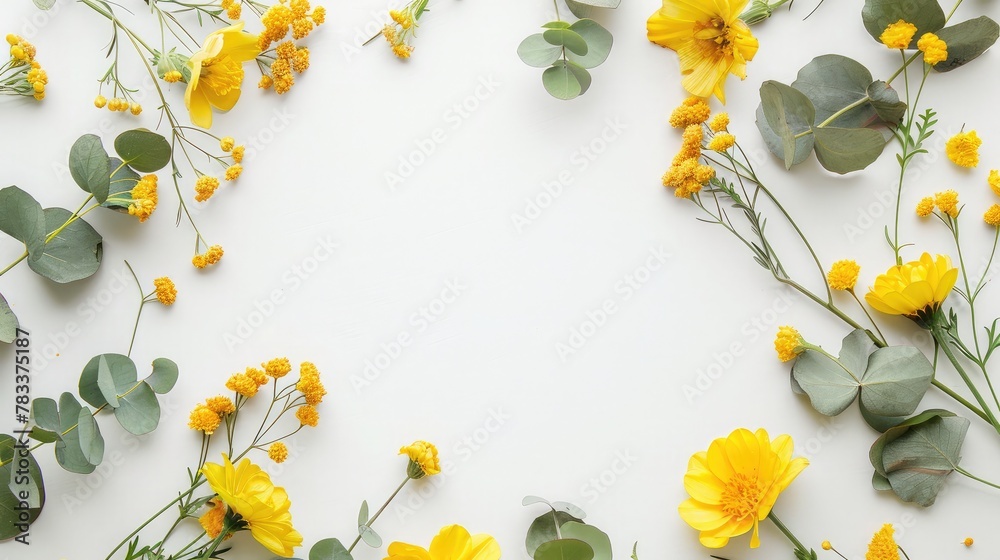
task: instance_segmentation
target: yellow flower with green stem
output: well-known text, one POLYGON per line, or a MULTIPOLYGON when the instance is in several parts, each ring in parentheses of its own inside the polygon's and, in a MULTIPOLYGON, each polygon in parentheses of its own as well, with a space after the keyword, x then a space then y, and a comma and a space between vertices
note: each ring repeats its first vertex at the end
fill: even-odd
POLYGON ((499 544, 492 536, 484 534, 471 535, 468 530, 459 525, 451 525, 442 528, 438 534, 432 540, 430 546, 426 549, 420 546, 401 542, 393 542, 388 547, 386 560, 499 560, 501 556, 501 550, 499 544))
POLYGON ((243 32, 243 21, 209 33, 204 42, 201 50, 193 54, 188 61, 190 76, 185 94, 185 103, 194 124, 203 128, 210 128, 213 120, 213 109, 227 111, 233 108, 239 99, 244 76, 243 63, 255 59, 260 52, 257 36, 243 32))
POLYGON ((919 260, 891 267, 884 273, 879 275, 865 297, 866 302, 877 311, 892 315, 901 315, 919 321, 928 321, 936 314, 954 286, 959 274, 958 269, 952 266, 951 261, 947 256, 939 255, 933 257, 928 253, 923 253, 919 260))
POLYGON ((35 47, 25 39, 15 34, 7 34, 6 40, 10 47, 10 57, 4 64, 0 65, 0 95, 16 95, 30 97, 40 101, 44 98, 48 79, 47 73, 35 58, 37 52, 35 47))
POLYGON ((429 0, 413 0, 400 10, 390 10, 389 15, 392 22, 385 25, 380 32, 364 43, 366 45, 380 36, 384 37, 394 55, 400 59, 409 59, 414 49, 410 41, 415 37, 419 19, 425 11, 429 0))

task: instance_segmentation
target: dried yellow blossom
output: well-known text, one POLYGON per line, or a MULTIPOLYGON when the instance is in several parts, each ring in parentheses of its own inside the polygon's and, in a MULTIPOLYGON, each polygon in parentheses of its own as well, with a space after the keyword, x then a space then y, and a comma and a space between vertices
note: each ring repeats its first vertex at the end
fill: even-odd
POLYGON ((711 120, 708 127, 714 132, 721 132, 727 129, 730 123, 730 118, 727 112, 722 112, 715 115, 711 120))
POLYGON ((796 329, 790 326, 780 326, 774 344, 778 357, 783 363, 792 360, 802 351, 801 348, 803 341, 802 337, 796 329))
POLYGON ((924 53, 924 62, 932 66, 948 59, 948 55, 947 44, 934 33, 925 33, 919 40, 917 44, 918 49, 924 53))
POLYGON ((281 442, 275 442, 268 447, 268 454, 269 458, 276 463, 282 463, 288 458, 288 450, 286 445, 281 442))
POLYGON ((245 146, 240 145, 235 147, 234 147, 231 153, 234 163, 241 163, 244 157, 245 151, 245 146))
POLYGON ((226 381, 226 387, 244 397, 252 397, 258 392, 258 385, 245 374, 234 374, 226 381))
POLYGON ((267 75, 263 75, 260 79, 258 83, 258 88, 263 89, 270 89, 273 85, 273 79, 267 75))
POLYGON ((686 128, 692 125, 699 125, 707 121, 710 115, 710 106, 700 97, 694 96, 690 96, 683 101, 681 105, 674 109, 669 119, 669 124, 675 128, 686 128))
POLYGON ((162 304, 168 306, 173 304, 176 300, 177 291, 174 282, 168 277, 162 277, 154 279, 155 292, 157 300, 162 304))
POLYGON ((318 412, 314 406, 306 404, 298 408, 296 412, 296 417, 302 425, 313 427, 317 426, 319 418, 318 412))
POLYGON ((727 151, 735 145, 735 136, 731 134, 722 132, 715 135, 708 145, 708 149, 721 153, 727 151))
POLYGON ((958 193, 953 190, 946 190, 935 194, 935 204, 939 210, 953 218, 957 217, 959 212, 958 203, 958 193))
POLYGON ((427 476, 438 475, 441 471, 437 447, 426 441, 418 440, 407 446, 403 446, 400 450, 399 454, 408 456, 409 460, 407 471, 408 478, 417 479, 427 476))
POLYGON ((191 261, 196 268, 205 268, 206 266, 213 265, 219 262, 223 255, 223 250, 221 246, 217 245, 212 245, 205 253, 197 255, 191 261))
POLYGON ((305 397, 306 404, 315 406, 321 403, 323 398, 327 393, 324 386, 320 380, 319 372, 315 365, 309 362, 303 362, 300 367, 300 378, 296 385, 296 389, 305 397))
POLYGON ((142 107, 140 104, 136 103, 132 103, 129 107, 131 114, 136 116, 140 114, 142 111, 142 107))
POLYGON ((209 501, 205 504, 211 508, 199 518, 199 522, 208 537, 214 539, 220 535, 224 527, 224 522, 227 510, 225 505, 222 500, 214 499, 209 501))
POLYGON ((918 28, 913 24, 900 19, 895 23, 889 24, 881 35, 880 40, 887 48, 894 49, 904 49, 908 48, 918 28))
POLYGON ((992 204, 984 214, 984 220, 988 225, 996 227, 1000 225, 1000 205, 996 204, 992 204))
POLYGON ((951 137, 946 143, 945 147, 948 158, 954 163, 962 167, 971 168, 978 166, 979 160, 979 155, 978 150, 982 143, 975 130, 966 133, 961 132, 951 137))
POLYGON ((227 136, 220 139, 220 149, 224 152, 230 152, 234 148, 235 144, 235 138, 227 136))
POLYGON ((894 527, 890 524, 884 524, 882 528, 874 535, 869 545, 865 558, 867 560, 900 560, 900 558, 898 546, 893 537, 894 527))
POLYGON ((234 181, 241 175, 243 167, 240 164, 236 163, 227 168, 225 172, 225 179, 228 181, 234 181))
POLYGON ((104 108, 107 104, 107 99, 103 95, 99 95, 95 98, 94 103, 95 107, 99 109, 104 108))
POLYGON ((211 435, 219 426, 221 422, 219 415, 204 405, 199 403, 190 413, 188 425, 191 429, 200 431, 207 435, 211 435))
POLYGON ((205 406, 220 416, 224 416, 232 413, 236 410, 235 405, 229 397, 219 395, 206 399, 205 406))
POLYGON ((245 375, 249 378, 259 387, 266 385, 268 382, 268 376, 261 370, 257 368, 251 367, 247 367, 245 371, 245 375))
POLYGON ((860 270, 860 266, 853 260, 846 259, 834 262, 827 276, 827 282, 831 289, 836 290, 853 290, 856 284, 860 270))
POLYGON ((168 83, 175 83, 179 82, 184 78, 181 72, 177 70, 170 70, 165 73, 163 77, 164 81, 168 83))
POLYGON ((930 216, 934 209, 934 197, 927 196, 921 199, 918 204, 916 208, 916 214, 920 217, 925 217, 930 216))
POLYGON ((289 361, 285 356, 281 358, 275 358, 262 364, 265 374, 276 379, 283 377, 291 371, 292 367, 289 361))
POLYGON ((130 193, 132 200, 128 208, 128 213, 138 218, 140 222, 145 222, 155 210, 158 202, 157 185, 158 180, 156 174, 149 174, 142 177, 133 188, 130 193))
POLYGON ((195 200, 199 202, 207 201, 219 187, 220 183, 219 179, 213 176, 202 175, 196 180, 195 187, 196 197, 195 195, 195 200))
POLYGON ((1000 170, 990 170, 988 178, 988 183, 991 189, 996 195, 1000 196, 1000 170))

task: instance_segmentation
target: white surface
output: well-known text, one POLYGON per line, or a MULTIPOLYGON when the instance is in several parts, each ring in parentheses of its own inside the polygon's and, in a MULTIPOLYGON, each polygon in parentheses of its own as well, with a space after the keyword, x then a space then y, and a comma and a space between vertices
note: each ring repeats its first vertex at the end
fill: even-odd
MULTIPOLYGON (((437 443, 453 474, 410 486, 375 528, 387 539, 427 544, 440 526, 455 522, 498 537, 507 560, 526 558, 522 537, 539 510, 519 506, 525 493, 578 503, 611 536, 617 558, 626 558, 635 540, 642 559, 708 557, 677 513, 687 458, 739 425, 790 434, 813 463, 780 499, 775 510, 812 547, 829 538, 850 558, 861 558, 872 532, 892 521, 911 559, 996 557, 996 513, 1000 496, 955 476, 935 507, 924 510, 871 490, 867 450, 875 436, 853 407, 834 421, 821 418, 788 390, 787 367, 776 361, 771 344, 777 324, 795 324, 813 340, 835 348, 846 331, 800 296, 782 303, 780 289, 725 232, 695 222, 695 207, 677 200, 658 183, 680 139, 665 118, 682 97, 675 54, 646 42, 644 22, 658 3, 631 1, 598 17, 615 35, 615 47, 586 95, 570 103, 553 100, 542 89, 539 71, 519 62, 515 46, 552 16, 549 3, 433 0, 410 61, 401 64, 379 43, 347 56, 345 52, 385 8, 382 0, 328 3, 328 22, 308 39, 313 65, 290 93, 280 98, 249 86, 235 111, 217 118, 212 132, 268 142, 246 165, 237 187, 221 189, 196 218, 211 242, 223 244, 227 254, 216 268, 198 272, 189 263, 192 232, 173 223, 174 199, 164 188, 158 213, 145 225, 111 212, 94 213, 91 222, 105 236, 104 263, 97 276, 66 288, 53 286, 20 265, 0 282, 39 351, 71 321, 85 326, 34 379, 35 397, 75 390, 80 369, 94 353, 125 351, 135 305, 132 284, 113 297, 126 257, 145 281, 169 274, 181 291, 176 306, 144 312, 134 356, 141 363, 161 355, 177 360, 183 374, 158 431, 135 442, 109 417, 100 418, 109 459, 101 472, 84 477, 61 471, 48 448, 39 453, 50 501, 31 531, 32 545, 0 544, 0 559, 96 559, 180 488, 199 441, 185 424, 195 402, 221 391, 228 374, 276 355, 317 362, 329 390, 320 425, 293 438, 293 459, 271 472, 292 498, 294 522, 309 544, 330 535, 350 540, 360 500, 381 504, 403 473, 398 447, 420 437, 437 443), (608 299, 618 308, 579 351, 562 361, 556 349, 608 299), (446 140, 394 191, 384 177, 438 128, 446 140), (511 220, 564 172, 573 182, 521 232, 511 220), (403 332, 413 340, 369 386, 354 388, 367 363, 403 332), (286 299, 241 345, 225 341, 274 289, 286 299), (413 316, 434 303, 449 282, 461 283, 461 294, 425 327, 413 316), (327 238, 338 248, 297 284, 289 279, 327 238), (621 286, 659 250, 670 256, 632 293, 621 286), (606 132, 609 121, 623 128, 594 160, 581 159, 581 149, 606 132), (683 390, 719 361, 724 370, 693 400, 683 390), (621 453, 634 458, 602 492, 591 481, 607 475, 621 453), (92 317, 80 307, 103 293, 108 299, 92 317), (476 109, 457 120, 453 106, 476 98, 476 109), (486 439, 495 410, 506 418, 486 439), (728 361, 723 353, 739 344, 743 354, 728 361), (959 545, 967 535, 977 540, 970 551, 959 545)), ((890 153, 862 174, 831 177, 812 159, 788 174, 764 150, 752 120, 761 80, 789 81, 813 56, 833 52, 854 57, 885 78, 899 62, 863 32, 859 2, 827 2, 812 19, 799 21, 814 5, 802 0, 754 30, 762 45, 747 80, 727 83, 732 127, 749 151, 762 159, 761 172, 806 227, 825 263, 852 256, 861 262, 864 286, 891 262, 880 235, 885 214, 858 236, 845 229, 870 208, 882 213, 877 193, 893 191, 897 167, 890 153)), ((43 19, 26 0, 5 8, 2 29, 29 34, 51 79, 45 103, 2 100, 4 184, 19 184, 47 205, 75 206, 82 197, 67 175, 55 172, 76 136, 100 130, 106 145, 125 128, 157 125, 152 99, 140 119, 91 108, 95 80, 105 69, 106 23, 81 6, 61 0, 58 13, 43 19)), ((984 176, 1000 163, 998 121, 989 96, 1000 88, 995 51, 952 75, 932 76, 924 98, 941 112, 933 159, 904 192, 904 232, 931 250, 950 250, 942 229, 911 217, 916 199, 943 186, 955 187, 977 216, 990 200, 984 176), (984 139, 983 165, 965 174, 942 161, 940 143, 965 123, 984 139)), ((997 480, 997 440, 975 419, 965 449, 967 469, 997 480)), ((761 549, 751 552, 743 536, 720 553, 729 558, 790 558, 789 546, 772 526, 763 524, 761 549)), ((1000 16, 996 2, 967 0, 956 17, 1000 16)), ((270 557, 244 533, 233 541, 242 559, 270 557)), ((905 321, 886 320, 897 340, 915 333, 905 321)), ((379 560, 385 552, 360 547, 357 560, 379 560)), ((990 233, 967 227, 981 253, 990 233)), ((19 253, 17 245, 4 238, 0 250, 5 260, 19 253)), ((11 403, 11 382, 0 384, 0 402, 11 403)), ((923 404, 955 407, 932 392, 923 404)), ((182 90, 170 91, 175 107, 183 109, 182 90)), ((12 364, 11 350, 3 347, 0 363, 12 364)))

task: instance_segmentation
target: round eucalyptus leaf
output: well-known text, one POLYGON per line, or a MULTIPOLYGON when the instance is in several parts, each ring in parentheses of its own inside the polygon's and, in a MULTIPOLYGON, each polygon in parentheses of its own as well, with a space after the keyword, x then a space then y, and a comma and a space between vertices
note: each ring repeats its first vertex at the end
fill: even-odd
POLYGON ((363 525, 358 528, 362 540, 369 546, 373 548, 381 547, 383 542, 381 536, 377 534, 374 529, 367 525, 363 525))
POLYGON ((97 202, 103 204, 108 196, 111 170, 109 157, 104 148, 100 138, 92 134, 86 134, 77 139, 71 148, 69 156, 69 169, 72 177, 81 189, 94 195, 97 202))
POLYGON ((561 526, 560 530, 564 539, 576 539, 585 542, 592 548, 594 560, 612 560, 613 553, 610 539, 608 535, 599 529, 591 525, 587 525, 579 522, 570 521, 561 526))
POLYGON ((81 218, 77 218, 67 226, 63 227, 72 217, 72 212, 62 208, 46 208, 44 212, 47 232, 53 233, 61 229, 36 254, 36 258, 27 260, 29 267, 38 274, 58 283, 67 283, 90 277, 98 270, 102 259, 102 237, 91 225, 81 218))
POLYGON ((567 66, 579 83, 580 85, 580 95, 584 94, 589 88, 592 82, 592 77, 587 69, 586 69, 571 60, 567 62, 567 66))
MULTIPOLYGON (((867 90, 873 79, 869 70, 857 61, 841 55, 830 54, 816 57, 801 69, 791 87, 803 93, 812 103, 815 108, 815 123, 823 122, 843 109, 868 97, 867 90)), ((870 103, 863 103, 837 117, 829 126, 847 128, 865 127, 876 120, 877 113, 870 103)))
POLYGON ((568 28, 563 29, 549 29, 543 32, 543 38, 552 45, 564 47, 573 53, 580 55, 586 55, 588 51, 588 46, 586 41, 576 32, 568 28))
POLYGON ((0 433, 0 473, 0 480, 11 482, 0 486, 0 540, 10 539, 25 531, 27 527, 20 527, 23 502, 27 504, 28 519, 25 525, 29 525, 35 521, 41 512, 45 502, 45 488, 41 470, 33 455, 12 436, 0 433), (22 500, 20 492, 28 493, 27 500, 22 500), (18 470, 22 471, 21 480, 17 480, 18 470))
POLYGON ((117 158, 110 158, 112 169, 115 170, 110 179, 109 197, 101 206, 121 212, 127 212, 128 207, 132 201, 131 191, 140 179, 140 175, 126 165, 122 165, 122 161, 117 158))
POLYGON ((534 560, 592 560, 596 557, 593 548, 585 542, 574 538, 563 538, 546 542, 540 545, 533 556, 534 560))
POLYGON ((541 68, 547 67, 560 58, 562 48, 547 43, 540 32, 529 36, 522 41, 518 47, 517 51, 518 55, 523 62, 529 66, 541 68))
POLYGON ((116 396, 135 385, 137 378, 137 370, 133 361, 128 356, 112 353, 95 356, 87 363, 81 374, 78 387, 81 398, 96 409, 108 403, 108 399, 104 396, 106 389, 101 388, 100 374, 102 360, 106 365, 111 375, 114 391, 116 396))
POLYGON ((170 143, 161 135, 146 129, 136 129, 124 132, 115 139, 114 147, 121 160, 137 171, 144 173, 152 173, 162 168, 169 162, 171 154, 170 143))
POLYGON ((78 424, 77 429, 80 448, 86 460, 93 465, 98 465, 102 462, 105 448, 104 440, 97 423, 91 411, 88 407, 82 407, 78 415, 78 424))
POLYGON ((567 58, 583 67, 588 69, 596 67, 605 62, 611 51, 613 43, 613 37, 610 32, 594 20, 588 19, 581 19, 571 25, 570 29, 579 34, 585 41, 588 47, 586 55, 579 55, 573 52, 567 52, 567 58))
POLYGON ((352 555, 337 538, 328 538, 319 541, 314 544, 310 550, 308 560, 353 560, 352 555))
POLYGON ((839 174, 843 174, 864 169, 880 156, 886 144, 886 140, 878 131, 865 128, 858 128, 850 129, 826 127, 813 129, 815 140, 814 148, 818 160, 825 169, 839 174))
POLYGON ((570 521, 582 521, 569 514, 561 511, 550 510, 536 518, 529 527, 525 541, 526 549, 529 555, 534 557, 536 551, 543 543, 554 540, 558 538, 557 528, 570 521))
POLYGON ((46 235, 46 222, 45 215, 40 205, 30 194, 15 186, 10 186, 0 190, 0 230, 25 244, 26 249, 29 254, 29 263, 33 260, 40 258, 46 235))
POLYGON ((900 100, 896 91, 884 81, 879 80, 871 83, 867 89, 867 94, 870 99, 870 103, 881 120, 894 125, 900 123, 905 113, 907 107, 906 103, 900 100))
POLYGON ((566 61, 560 60, 544 71, 542 77, 543 84, 545 88, 552 96, 562 100, 568 100, 579 96, 582 91, 582 85, 576 75, 569 67, 566 61))
POLYGON ((571 27, 568 22, 560 20, 555 20, 557 21, 552 21, 542 25, 543 28, 548 29, 563 29, 571 27))
POLYGON ((942 29, 936 35, 946 42, 948 58, 936 64, 932 67, 939 72, 947 72, 968 63, 982 54, 994 44, 1000 36, 1000 26, 993 20, 985 15, 942 29))
POLYGON ((175 362, 166 358, 158 358, 152 361, 152 373, 144 380, 156 394, 167 394, 175 385, 178 378, 178 367, 175 362))
POLYGON ((760 94, 763 114, 769 127, 781 140, 781 151, 787 170, 801 157, 798 151, 799 144, 797 136, 806 134, 812 127, 815 121, 816 111, 808 97, 801 92, 787 85, 774 81, 765 81, 760 88, 760 94))
MULTIPOLYGON (((760 133, 769 151, 777 157, 783 159, 785 158, 785 154, 783 138, 776 133, 767 122, 763 109, 763 103, 759 104, 755 114, 755 122, 760 133)), ((812 152, 815 140, 812 134, 806 134, 796 138, 793 136, 794 143, 792 165, 797 165, 805 161, 812 152)))
POLYGON ((522 506, 527 506, 539 503, 543 503, 551 507, 552 507, 548 500, 537 496, 527 495, 522 500, 522 506))
POLYGON ((127 391, 120 392, 119 401, 119 407, 114 409, 116 418, 124 429, 135 435, 142 435, 153 431, 159 422, 160 414, 160 408, 155 394, 147 383, 140 381, 127 391))
POLYGON ((17 331, 19 327, 19 323, 16 316, 5 299, 0 293, 0 342, 7 343, 13 342, 17 337, 17 331))
POLYGON ((866 0, 862 12, 862 17, 865 28, 876 41, 881 42, 880 37, 888 25, 903 20, 916 26, 917 30, 908 48, 914 49, 919 38, 925 33, 938 31, 945 25, 946 21, 945 15, 937 0, 866 0))

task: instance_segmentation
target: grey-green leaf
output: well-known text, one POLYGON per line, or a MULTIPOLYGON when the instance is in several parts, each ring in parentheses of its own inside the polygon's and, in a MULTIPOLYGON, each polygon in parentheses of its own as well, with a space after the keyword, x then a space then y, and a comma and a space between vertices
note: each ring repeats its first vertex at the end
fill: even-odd
MULTIPOLYGON (((0 488, 0 540, 12 539, 23 531, 16 524, 21 523, 20 514, 23 510, 17 510, 20 501, 7 484, 0 488)), ((31 486, 38 489, 31 500, 35 505, 30 502, 27 512, 27 521, 29 525, 35 521, 41 512, 45 501, 44 484, 41 471, 33 456, 29 452, 27 456, 28 468, 28 475, 31 480, 31 486)), ((12 475, 16 468, 14 457, 20 450, 16 448, 17 440, 8 434, 0 434, 0 468, 0 480, 10 480, 12 475)))
POLYGON ((80 434, 78 429, 76 429, 81 413, 84 409, 71 393, 65 392, 60 396, 59 405, 59 412, 60 428, 58 432, 58 439, 55 444, 55 454, 57 462, 66 470, 80 474, 89 474, 95 470, 96 465, 89 460, 88 456, 81 447, 80 434))
MULTIPOLYGON (((102 237, 91 225, 81 218, 77 218, 57 234, 36 253, 37 259, 27 261, 30 268, 38 274, 58 283, 67 283, 89 277, 95 273, 99 268, 102 257, 102 237)), ((60 228, 72 217, 72 213, 62 208, 46 208, 44 212, 46 230, 50 235, 60 228)))
POLYGON ((558 536, 556 528, 570 521, 581 521, 580 519, 561 511, 550 510, 536 518, 529 527, 525 541, 526 549, 529 555, 533 557, 538 549, 543 543, 557 539, 558 536))
POLYGON ((995 43, 1000 35, 1000 26, 993 20, 985 15, 942 29, 936 35, 946 42, 948 58, 936 64, 932 67, 939 72, 946 72, 962 66, 981 55, 995 43))
POLYGON ((78 425, 77 430, 81 451, 88 462, 93 465, 99 465, 103 459, 105 444, 96 421, 88 407, 82 407, 78 415, 78 425))
POLYGON ((346 547, 336 538, 328 538, 316 542, 310 550, 309 555, 309 560, 353 560, 351 553, 347 551, 346 547))
POLYGON ((839 174, 843 174, 864 169, 873 162, 881 155, 886 143, 881 133, 875 130, 864 128, 857 128, 851 129, 826 127, 814 129, 815 143, 814 148, 819 162, 828 170, 839 174))
POLYGON ((904 501, 917 503, 925 507, 933 504, 947 477, 958 466, 962 445, 970 423, 968 419, 956 416, 933 418, 910 428, 904 433, 885 445, 881 455, 882 466, 893 491, 904 501))
POLYGON ((916 43, 923 34, 940 30, 946 23, 945 15, 937 0, 866 0, 862 12, 862 18, 866 29, 876 41, 881 42, 879 38, 888 25, 903 20, 916 26, 917 30, 908 48, 916 48, 916 43))
POLYGON ((144 173, 152 173, 162 168, 169 162, 171 154, 170 143, 161 135, 146 129, 136 129, 124 132, 116 138, 114 144, 116 152, 123 161, 135 170, 144 173))
POLYGON ((795 136, 810 129, 815 120, 816 111, 810 100, 802 93, 789 86, 773 81, 766 81, 761 85, 760 92, 764 116, 769 126, 782 140, 782 152, 786 168, 789 170, 796 158, 796 152, 797 144, 795 136))
POLYGON ((898 124, 902 119, 905 114, 906 108, 906 103, 900 100, 896 91, 883 81, 879 80, 871 83, 867 89, 867 94, 870 99, 870 103, 881 120, 893 124, 898 124))
POLYGON ((620 4, 622 0, 575 0, 579 3, 590 6, 600 8, 613 9, 617 8, 620 4))
POLYGON ((599 529, 591 525, 587 525, 579 522, 570 521, 561 526, 560 530, 563 538, 570 539, 576 539, 585 542, 592 548, 594 560, 612 560, 613 553, 609 536, 599 529))
POLYGON ((156 394, 167 394, 174 386, 178 378, 179 371, 175 362, 166 358, 158 358, 153 360, 152 365, 152 373, 144 380, 156 394))
POLYGON ((32 419, 37 426, 45 430, 52 432, 56 432, 60 431, 61 427, 59 420, 58 408, 57 404, 53 399, 45 397, 40 397, 32 400, 31 407, 31 415, 32 419))
POLYGON ((361 505, 359 512, 358 519, 358 525, 362 526, 367 524, 369 519, 369 507, 366 500, 364 500, 361 505))
POLYGON ((859 406, 860 411, 863 418, 868 425, 879 432, 884 432, 889 429, 896 426, 905 420, 905 416, 884 416, 875 414, 863 406, 859 406))
POLYGON ((529 36, 522 41, 518 47, 517 51, 518 55, 523 62, 529 66, 541 68, 547 67, 559 59, 562 49, 547 42, 541 33, 537 33, 529 36))
POLYGON ((142 435, 153 431, 157 426, 160 415, 160 408, 155 394, 148 384, 144 382, 139 382, 130 389, 123 390, 119 387, 119 407, 114 409, 116 418, 124 429, 136 435, 142 435))
POLYGON ((0 230, 25 244, 26 249, 29 254, 29 262, 40 258, 41 250, 45 243, 46 231, 45 215, 39 203, 27 192, 15 186, 10 186, 0 190, 0 230))
POLYGON ((1 293, 0 295, 0 342, 5 343, 9 343, 13 341, 17 338, 17 330, 20 326, 16 316, 1 293))
POLYGON ((860 378, 861 372, 852 372, 845 369, 842 364, 815 350, 806 350, 797 357, 792 369, 793 378, 808 396, 814 409, 827 416, 835 416, 844 411, 855 399, 859 390, 856 377, 860 378))
MULTIPOLYGON (((756 111, 756 124, 761 135, 771 153, 780 158, 784 159, 785 153, 782 136, 780 136, 771 128, 766 119, 763 110, 763 105, 761 102, 756 111)), ((791 165, 798 165, 807 159, 812 152, 814 143, 814 137, 810 134, 806 134, 795 138, 794 155, 791 165)))
POLYGON ((554 540, 543 543, 535 552, 533 556, 534 560, 592 560, 595 556, 593 548, 588 544, 582 540, 567 538, 554 540))
POLYGON ((588 19, 582 19, 573 23, 569 28, 581 36, 586 42, 589 51, 584 55, 577 55, 571 51, 567 53, 567 58, 584 68, 593 68, 605 62, 613 46, 613 37, 610 32, 594 20, 588 19))
POLYGON ((542 75, 542 79, 544 87, 552 96, 562 100, 568 100, 579 96, 582 91, 582 85, 574 73, 569 67, 566 61, 558 60, 549 68, 544 71, 542 75))
POLYGON ((522 506, 527 506, 539 503, 543 503, 551 507, 552 507, 548 500, 545 499, 538 496, 529 495, 522 498, 522 506))
POLYGON ((359 533, 363 541, 369 546, 373 548, 381 547, 382 543, 382 538, 369 526, 363 525, 359 527, 359 533))
POLYGON ((570 23, 565 21, 559 20, 548 22, 542 25, 542 28, 549 29, 564 29, 570 27, 570 23))
POLYGON ((561 511, 581 520, 586 518, 586 514, 583 509, 571 503, 563 501, 555 501, 549 505, 557 511, 561 511))
MULTIPOLYGON (((816 111, 815 122, 822 122, 843 109, 866 98, 868 88, 872 81, 871 73, 863 65, 852 59, 838 55, 830 54, 816 57, 800 70, 791 87, 801 92, 810 99, 816 111)), ((873 122, 877 116, 874 108, 868 103, 862 103, 837 117, 829 126, 848 128, 863 127, 873 122)))
MULTIPOLYGON (((55 4, 56 0, 33 0, 34 5, 40 9, 45 10, 49 10, 55 4)), ((7 537, 0 538, 0 539, 1 540, 7 537)))
POLYGON ((922 352, 913 347, 903 346, 891 346, 877 349, 869 359, 867 370, 862 379, 860 405, 876 415, 894 417, 911 415, 930 386, 933 378, 934 368, 922 352))
POLYGON ((567 62, 567 66, 579 83, 580 85, 580 95, 584 94, 589 88, 592 82, 592 78, 588 70, 574 62, 571 60, 567 62))
POLYGON ((552 45, 564 47, 575 54, 582 55, 586 55, 588 51, 588 46, 586 41, 576 32, 568 28, 563 29, 549 29, 543 32, 543 38, 552 45))
POLYGON ((114 378, 109 367, 106 356, 102 355, 98 357, 98 366, 97 385, 103 398, 111 407, 115 408, 119 406, 117 396, 114 378))
POLYGON ((71 175, 76 183, 86 192, 93 194, 98 203, 103 204, 108 197, 111 171, 109 158, 99 137, 92 134, 85 134, 78 139, 71 148, 69 156, 69 167, 71 175))
POLYGON ((140 175, 127 166, 123 165, 121 160, 117 158, 110 158, 111 165, 115 172, 111 175, 108 200, 103 203, 102 206, 121 212, 127 212, 128 207, 132 201, 131 191, 140 179, 140 175))
POLYGON ((98 408, 108 403, 98 382, 100 362, 105 361, 112 376, 116 394, 120 394, 120 389, 133 387, 137 380, 137 370, 133 361, 125 355, 110 353, 93 357, 86 365, 81 374, 78 386, 81 398, 93 407, 98 408))

